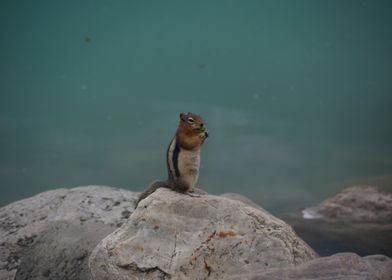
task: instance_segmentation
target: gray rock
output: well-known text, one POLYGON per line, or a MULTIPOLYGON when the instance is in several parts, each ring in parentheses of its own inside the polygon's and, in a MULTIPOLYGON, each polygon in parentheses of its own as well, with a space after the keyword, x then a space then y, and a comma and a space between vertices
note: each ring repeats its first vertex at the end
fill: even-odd
POLYGON ((388 280, 392 279, 392 259, 379 255, 362 258, 356 254, 350 253, 340 253, 327 257, 322 257, 294 267, 282 268, 278 269, 274 268, 261 268, 249 272, 228 277, 227 280, 289 280, 293 279, 300 280, 358 280, 388 280))
POLYGON ((135 193, 124 190, 98 186, 90 186, 71 189, 59 189, 42 193, 30 198, 15 202, 0 209, 0 279, 4 280, 13 279, 90 279, 86 264, 91 251, 101 239, 121 225, 130 215, 133 210, 134 204, 137 197, 135 193))
POLYGON ((217 196, 207 195, 197 197, 181 194, 165 189, 160 189, 142 201, 124 225, 101 241, 91 254, 89 261, 89 266, 94 280, 106 279, 221 279, 234 273, 240 273, 258 267, 292 267, 314 259, 316 255, 294 232, 289 225, 267 213, 238 201, 217 196))
POLYGON ((317 205, 298 211, 282 215, 281 218, 292 226, 299 235, 314 249, 321 255, 330 255, 334 253, 350 251, 361 255, 382 254, 392 256, 392 194, 380 191, 378 188, 367 186, 353 186, 345 189, 334 197, 328 199, 317 205))
POLYGON ((237 193, 225 193, 220 196, 225 197, 231 199, 240 201, 264 212, 268 212, 266 210, 256 203, 247 197, 237 193))
POLYGON ((342 190, 339 194, 331 198, 327 199, 318 205, 304 209, 302 212, 305 218, 320 218, 338 220, 349 222, 374 223, 381 223, 383 224, 392 223, 392 194, 380 191, 379 189, 373 186, 354 186, 342 190))

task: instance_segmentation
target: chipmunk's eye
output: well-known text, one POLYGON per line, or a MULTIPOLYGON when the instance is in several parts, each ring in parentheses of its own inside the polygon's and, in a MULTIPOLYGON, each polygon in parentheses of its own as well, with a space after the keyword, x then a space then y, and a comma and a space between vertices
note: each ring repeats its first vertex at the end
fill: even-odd
POLYGON ((192 124, 193 122, 194 124, 194 119, 190 117, 190 118, 187 119, 188 123, 192 124))

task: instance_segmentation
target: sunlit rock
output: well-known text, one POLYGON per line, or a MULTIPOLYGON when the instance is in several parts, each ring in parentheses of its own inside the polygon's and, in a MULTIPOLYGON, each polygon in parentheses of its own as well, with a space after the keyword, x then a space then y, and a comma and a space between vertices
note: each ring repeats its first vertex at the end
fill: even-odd
POLYGON ((297 236, 288 224, 265 212, 236 200, 218 196, 204 195, 197 197, 181 194, 165 189, 160 189, 142 201, 124 225, 108 236, 96 247, 91 255, 89 264, 93 279, 192 279, 221 279, 234 273, 240 273, 259 266, 268 267, 291 267, 306 262, 315 258, 315 252, 297 236))

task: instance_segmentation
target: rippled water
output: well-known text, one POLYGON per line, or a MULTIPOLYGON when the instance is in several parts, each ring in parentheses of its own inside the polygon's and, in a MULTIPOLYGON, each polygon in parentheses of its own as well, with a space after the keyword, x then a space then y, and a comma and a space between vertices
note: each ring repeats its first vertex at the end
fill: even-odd
POLYGON ((392 174, 392 22, 390 1, 102 1, 3 1, 0 5, 0 205, 53 188, 95 184, 102 184, 141 191, 153 180, 166 177, 165 150, 176 128, 179 113, 191 111, 203 115, 211 134, 202 153, 201 187, 212 193, 238 192, 248 196, 272 212, 283 212, 315 203, 337 192, 344 182, 392 174))

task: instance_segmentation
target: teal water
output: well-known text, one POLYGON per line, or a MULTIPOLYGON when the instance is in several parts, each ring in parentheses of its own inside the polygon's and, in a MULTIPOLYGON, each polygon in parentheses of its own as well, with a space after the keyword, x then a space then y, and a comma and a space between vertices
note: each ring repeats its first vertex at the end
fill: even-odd
POLYGON ((273 212, 281 212, 307 206, 336 193, 344 181, 392 174, 392 1, 289 1, 105 1, 12 1, 4 0, 0 5, 0 205, 54 188, 101 184, 141 191, 153 180, 166 177, 165 150, 176 128, 179 113, 191 111, 203 115, 211 135, 203 149, 200 185, 210 193, 237 192, 246 195, 273 212))

